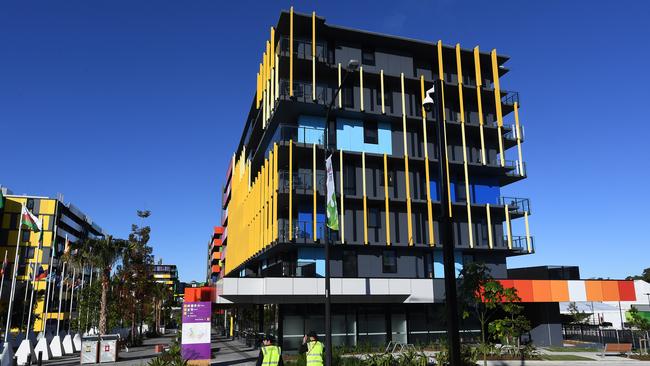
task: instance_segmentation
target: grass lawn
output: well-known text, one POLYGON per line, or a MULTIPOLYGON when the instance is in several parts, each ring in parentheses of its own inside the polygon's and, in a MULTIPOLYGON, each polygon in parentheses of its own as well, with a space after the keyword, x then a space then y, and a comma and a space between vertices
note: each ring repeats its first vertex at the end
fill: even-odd
POLYGON ((542 354, 544 355, 540 355, 541 360, 558 361, 591 361, 595 360, 591 358, 574 355, 552 355, 542 354))
POLYGON ((601 352, 603 348, 583 347, 545 347, 548 351, 555 352, 601 352))

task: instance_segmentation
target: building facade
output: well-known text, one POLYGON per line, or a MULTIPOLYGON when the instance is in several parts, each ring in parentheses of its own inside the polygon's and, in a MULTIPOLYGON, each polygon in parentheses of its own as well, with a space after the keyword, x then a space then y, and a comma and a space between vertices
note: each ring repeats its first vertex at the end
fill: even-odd
MULTIPOLYGON (((70 308, 75 314, 76 308, 76 299, 70 307, 72 292, 68 285, 62 292, 55 286, 61 282, 47 279, 60 278, 63 273, 63 263, 59 260, 65 249, 66 240, 72 243, 89 238, 99 238, 105 236, 105 232, 87 215, 70 203, 65 203, 61 195, 55 198, 41 196, 13 195, 6 188, 2 188, 5 202, 0 211, 2 222, 0 229, 0 255, 6 255, 7 263, 0 302, 8 303, 17 241, 19 242, 17 281, 12 324, 13 329, 26 326, 27 322, 29 298, 28 294, 33 286, 35 293, 32 326, 32 330, 38 332, 44 329, 43 318, 48 320, 48 329, 55 327, 57 318, 66 321, 70 319, 70 308), (42 221, 42 233, 31 231, 23 227, 18 239, 21 208, 23 205, 42 221), (34 272, 36 272, 37 281, 34 281, 34 272), (60 293, 63 297, 59 303, 60 293)), ((88 267, 85 274, 75 273, 75 283, 80 286, 82 276, 86 282, 90 280, 90 270, 88 267)), ((72 278, 69 268, 64 277, 72 278)))
MULTIPOLYGON (((425 343, 444 335, 443 311, 444 297, 442 246, 439 237, 440 196, 449 195, 453 224, 450 245, 454 245, 457 274, 469 262, 485 262, 496 279, 508 280, 507 257, 534 253, 535 245, 529 225, 530 199, 503 195, 503 188, 528 177, 522 150, 524 131, 519 119, 519 94, 502 88, 499 80, 510 71, 505 67, 508 57, 497 52, 414 40, 330 25, 315 14, 300 14, 284 10, 265 45, 257 76, 257 86, 237 150, 232 157, 224 190, 223 211, 227 220, 228 251, 221 256, 223 277, 217 281, 217 302, 224 304, 276 304, 278 317, 274 326, 286 350, 296 349, 307 330, 323 331, 324 239, 331 245, 331 262, 334 344, 384 343, 391 341, 425 343), (425 91, 432 87, 434 80, 442 80, 444 108, 443 140, 449 156, 444 162, 437 155, 435 120, 421 108, 425 91), (326 187, 325 158, 332 158, 340 230, 326 230, 326 187), (449 191, 440 193, 439 163, 449 168, 449 191), (348 71, 347 66, 351 60, 359 61, 359 69, 348 71)), ((540 296, 533 306, 547 314, 533 321, 537 343, 553 344, 561 334, 558 310, 546 311, 547 298, 540 296)), ((465 324, 466 330, 477 330, 474 324, 465 324)))
POLYGON ((164 264, 160 263, 152 265, 152 273, 154 281, 158 283, 162 284, 168 287, 170 291, 174 294, 178 293, 179 280, 177 267, 176 265, 164 264))

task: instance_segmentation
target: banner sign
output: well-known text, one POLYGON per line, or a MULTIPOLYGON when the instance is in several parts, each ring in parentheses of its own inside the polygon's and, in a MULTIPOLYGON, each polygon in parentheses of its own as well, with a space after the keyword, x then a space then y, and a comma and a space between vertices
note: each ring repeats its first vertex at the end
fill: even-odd
POLYGON ((211 357, 211 302, 184 302, 182 312, 182 337, 181 341, 182 345, 181 351, 184 360, 209 361, 211 357))

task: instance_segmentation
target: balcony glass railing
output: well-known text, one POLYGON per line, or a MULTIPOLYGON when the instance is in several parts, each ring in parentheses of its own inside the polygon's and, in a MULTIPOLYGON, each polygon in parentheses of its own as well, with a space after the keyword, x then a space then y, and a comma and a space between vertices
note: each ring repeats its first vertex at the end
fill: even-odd
POLYGON ((508 205, 509 213, 518 213, 522 214, 526 213, 531 214, 530 207, 530 200, 527 198, 505 197, 500 197, 499 201, 501 205, 508 205))
MULTIPOLYGON (((516 141, 517 138, 516 133, 516 125, 512 124, 514 125, 509 125, 510 129, 509 131, 508 131, 503 135, 505 139, 516 141)), ((524 127, 524 126, 520 125, 520 132, 521 136, 520 137, 523 142, 525 134, 524 127)))
MULTIPOLYGON (((312 60, 312 44, 311 40, 299 39, 294 39, 293 49, 294 57, 299 59, 312 60)), ((316 44, 316 60, 319 62, 328 62, 328 49, 326 43, 317 41, 316 44)), ((285 56, 289 56, 289 39, 284 37, 280 41, 280 55, 285 56)))
MULTIPOLYGON (((512 250, 520 252, 529 252, 528 245, 528 241, 526 236, 512 236, 512 250)), ((529 237, 530 241, 530 251, 531 253, 535 251, 534 242, 534 237, 529 237)), ((507 236, 504 236, 504 244, 507 245, 508 241, 507 236)))
MULTIPOLYGON (((293 190, 313 190, 313 176, 311 172, 292 172, 292 180, 293 190)), ((316 176, 316 186, 317 192, 324 193, 326 185, 326 176, 325 172, 317 171, 316 176)), ((289 171, 283 170, 279 172, 280 181, 279 182, 280 188, 287 190, 289 189, 289 171)))
POLYGON ((279 125, 274 134, 271 143, 275 142, 292 140, 295 142, 310 144, 324 145, 325 140, 324 128, 319 128, 304 126, 287 125, 283 124, 279 125))

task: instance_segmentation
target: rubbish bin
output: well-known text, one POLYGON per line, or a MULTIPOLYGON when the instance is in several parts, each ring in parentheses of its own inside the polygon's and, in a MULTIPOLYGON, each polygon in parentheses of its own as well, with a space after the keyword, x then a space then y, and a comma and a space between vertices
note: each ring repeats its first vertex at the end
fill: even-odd
POLYGON ((94 336, 88 336, 86 337, 82 337, 81 354, 80 353, 81 364, 93 364, 98 363, 99 338, 100 337, 94 336))
POLYGON ((113 334, 111 335, 106 335, 102 336, 100 341, 99 348, 99 362, 102 363, 113 362, 111 363, 117 362, 118 356, 118 346, 119 334, 113 334))

